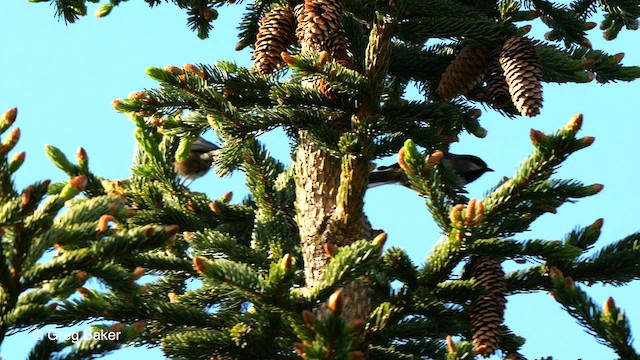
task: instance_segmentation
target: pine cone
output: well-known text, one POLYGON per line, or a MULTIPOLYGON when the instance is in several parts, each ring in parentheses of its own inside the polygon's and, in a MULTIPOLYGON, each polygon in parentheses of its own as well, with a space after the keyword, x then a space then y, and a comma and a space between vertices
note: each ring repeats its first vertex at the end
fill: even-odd
POLYGON ((518 36, 514 36, 505 43, 500 54, 500 63, 504 72, 513 103, 522 115, 532 117, 539 114, 542 103, 542 75, 540 61, 535 46, 531 40, 525 37, 518 36))
POLYGON ((304 7, 296 7, 297 21, 296 35, 301 42, 303 51, 305 50, 328 51, 338 63, 348 64, 352 63, 347 54, 348 43, 342 27, 342 23, 344 0, 305 0, 304 7))
POLYGON ((499 52, 495 52, 491 54, 488 69, 485 75, 486 87, 486 100, 492 105, 499 108, 503 107, 509 103, 510 99, 509 87, 504 76, 504 71, 501 66, 499 59, 499 52))
POLYGON ((294 41, 295 21, 291 9, 287 7, 279 7, 267 12, 261 22, 255 45, 254 55, 255 59, 254 64, 254 68, 262 75, 270 75, 284 63, 280 54, 288 48, 294 41))
POLYGON ((467 92, 480 82, 488 67, 488 60, 489 50, 486 46, 474 44, 469 44, 461 50, 442 75, 442 79, 438 87, 437 92, 443 99, 450 99, 454 97, 467 92))
POLYGON ((501 340, 501 326, 504 320, 504 312, 506 301, 506 285, 505 274, 502 269, 500 261, 495 260, 488 257, 482 257, 475 260, 472 266, 472 278, 479 283, 486 287, 487 293, 479 297, 472 303, 470 315, 471 325, 473 336, 473 343, 477 354, 487 357, 494 353, 499 347, 501 340))

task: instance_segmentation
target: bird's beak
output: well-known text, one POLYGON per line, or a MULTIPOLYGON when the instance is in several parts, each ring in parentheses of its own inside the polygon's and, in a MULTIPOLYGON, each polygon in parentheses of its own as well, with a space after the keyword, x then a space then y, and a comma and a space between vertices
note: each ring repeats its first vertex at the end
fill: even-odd
POLYGON ((488 169, 485 171, 490 172, 494 172, 494 170, 490 168, 486 168, 488 169))

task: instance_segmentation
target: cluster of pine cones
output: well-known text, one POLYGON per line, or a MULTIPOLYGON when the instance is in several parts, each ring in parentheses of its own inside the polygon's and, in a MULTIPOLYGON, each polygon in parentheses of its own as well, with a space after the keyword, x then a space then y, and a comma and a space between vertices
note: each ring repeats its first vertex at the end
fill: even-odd
POLYGON ((521 36, 514 36, 507 40, 501 50, 493 51, 488 46, 472 44, 465 46, 444 72, 437 92, 443 99, 449 99, 469 91, 484 79, 486 83, 486 100, 495 107, 504 107, 511 101, 521 115, 532 117, 538 115, 542 106, 542 74, 540 61, 534 43, 528 38, 521 36))
MULTIPOLYGON (((540 61, 533 42, 526 37, 514 36, 508 40, 500 50, 494 52, 488 46, 471 44, 463 48, 445 71, 437 91, 441 98, 449 99, 469 91, 484 79, 486 83, 486 100, 495 107, 501 108, 512 102, 521 115, 532 117, 538 115, 542 106, 542 75, 540 61)), ((347 52, 348 44, 341 24, 344 0, 306 0, 292 10, 290 7, 277 7, 266 13, 261 22, 257 36, 254 53, 254 68, 262 75, 270 75, 284 64, 281 54, 293 44, 297 37, 304 50, 328 51, 338 63, 349 67, 350 61, 347 52)))
POLYGON ((254 68, 262 75, 270 75, 284 63, 280 54, 287 50, 294 42, 296 37, 300 40, 304 50, 328 51, 337 62, 345 64, 349 62, 347 51, 348 45, 342 26, 344 0, 305 0, 304 4, 297 5, 293 11, 288 7, 277 7, 266 13, 261 22, 258 33, 254 53, 254 68))

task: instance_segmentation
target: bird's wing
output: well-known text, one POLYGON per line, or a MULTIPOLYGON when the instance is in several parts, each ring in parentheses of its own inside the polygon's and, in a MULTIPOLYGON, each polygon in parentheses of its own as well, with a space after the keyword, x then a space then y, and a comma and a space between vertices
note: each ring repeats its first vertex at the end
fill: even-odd
POLYGON ((192 143, 191 151, 197 152, 200 153, 206 153, 211 151, 220 149, 220 147, 213 143, 208 141, 201 137, 200 137, 192 143))

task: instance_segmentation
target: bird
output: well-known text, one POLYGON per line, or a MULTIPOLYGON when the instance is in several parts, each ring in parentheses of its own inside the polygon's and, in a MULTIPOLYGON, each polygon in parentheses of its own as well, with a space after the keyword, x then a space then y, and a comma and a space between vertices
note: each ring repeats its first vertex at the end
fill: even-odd
POLYGON ((210 169, 214 160, 220 149, 218 145, 210 142, 201 137, 200 137, 192 143, 191 149, 186 159, 182 162, 176 161, 174 165, 176 173, 186 182, 189 181, 189 184, 195 180, 205 175, 210 169))
MULTIPOLYGON (((450 153, 445 153, 439 163, 445 167, 450 169, 458 176, 459 180, 457 185, 461 187, 476 180, 485 173, 494 171, 480 158, 473 155, 461 155, 450 153)), ((369 188, 387 184, 393 184, 397 183, 408 186, 408 179, 406 173, 401 169, 399 164, 397 163, 388 166, 379 166, 376 170, 371 172, 369 176, 369 188)))

